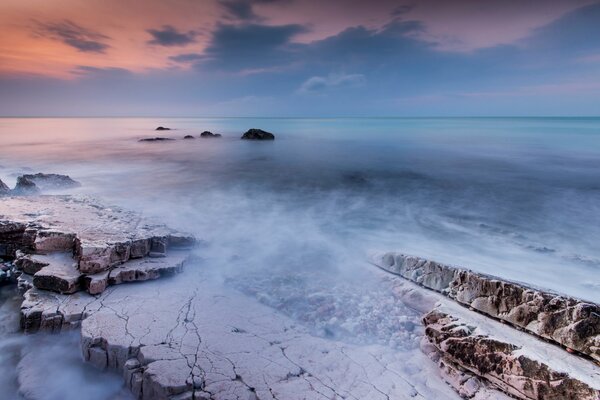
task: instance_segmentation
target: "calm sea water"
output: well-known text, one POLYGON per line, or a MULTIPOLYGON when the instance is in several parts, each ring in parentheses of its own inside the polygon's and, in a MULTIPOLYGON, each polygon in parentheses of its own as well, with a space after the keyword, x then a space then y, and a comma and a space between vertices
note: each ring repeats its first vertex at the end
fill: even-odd
POLYGON ((322 119, 172 118, 96 118, 0 119, 0 178, 11 185, 23 171, 67 173, 84 184, 80 192, 96 195, 111 202, 159 216, 170 223, 223 246, 223 255, 255 253, 260 246, 290 254, 299 259, 313 253, 311 264, 330 264, 342 270, 347 263, 363 263, 372 250, 396 250, 465 266, 600 302, 600 118, 322 119), (251 126, 275 132, 275 142, 246 142, 238 139, 251 126), (222 139, 182 140, 184 134, 199 135, 204 129, 223 134, 222 139), (173 142, 139 143, 138 138, 164 136, 179 139, 173 142), (158 125, 174 128, 167 132, 154 132, 158 125))
MULTIPOLYGON (((395 119, 222 119, 116 118, 0 119, 0 179, 12 186, 23 172, 64 173, 80 181, 84 186, 70 193, 93 195, 109 203, 140 211, 202 238, 203 265, 225 276, 223 282, 260 289, 262 298, 286 305, 281 311, 319 327, 320 321, 312 321, 316 306, 304 300, 316 292, 339 298, 342 305, 351 297, 375 308, 381 303, 382 282, 370 276, 373 267, 366 263, 370 252, 394 250, 473 268, 484 272, 600 302, 600 118, 395 119), (243 132, 252 126, 275 132, 275 142, 247 142, 239 139, 243 132), (219 139, 182 140, 184 135, 198 136, 205 129, 224 135, 219 139), (162 135, 178 139, 170 142, 140 143, 137 139, 162 135), (167 132, 154 132, 158 125, 174 128, 167 132)), ((82 390, 95 399, 126 398, 118 376, 94 373, 79 358, 75 337, 23 337, 17 333, 18 296, 4 288, 0 295, 0 334, 2 397, 19 399, 17 376, 31 373, 45 390, 27 394, 37 399, 77 399, 82 390), (48 356, 57 367, 50 375, 33 367, 46 364, 48 356)), ((360 340, 394 344, 390 347, 410 349, 417 345, 398 333, 394 322, 381 321, 373 312, 372 331, 361 333, 360 340)), ((352 329, 339 339, 355 341, 352 329)), ((336 333, 334 326, 325 335, 336 333)))

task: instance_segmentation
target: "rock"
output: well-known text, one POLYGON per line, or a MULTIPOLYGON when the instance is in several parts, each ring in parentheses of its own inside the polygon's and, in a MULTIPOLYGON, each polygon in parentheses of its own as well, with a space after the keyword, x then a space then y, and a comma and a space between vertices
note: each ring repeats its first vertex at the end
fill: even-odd
POLYGON ((250 140, 274 140, 275 138, 273 134, 260 129, 253 128, 251 129, 250 129, 242 135, 241 139, 250 140))
POLYGON ((22 175, 22 177, 35 184, 39 189, 44 190, 58 189, 73 188, 81 186, 81 184, 73 179, 66 175, 54 174, 48 174, 38 173, 36 174, 30 174, 22 175))
POLYGON ((160 126, 155 129, 157 131, 166 131, 171 130, 171 129, 167 127, 160 126))
POLYGON ((183 234, 170 229, 163 225, 144 220, 138 214, 113 207, 109 208, 100 205, 88 198, 65 196, 42 196, 36 197, 2 198, 0 204, 3 214, 0 220, 0 251, 8 257, 14 257, 17 249, 27 253, 46 253, 60 251, 72 251, 82 274, 92 274, 108 270, 133 258, 145 257, 151 252, 164 253, 170 249, 189 248, 195 244, 195 240, 192 236, 183 234))
POLYGON ((83 276, 83 285, 89 294, 98 294, 103 292, 110 285, 118 285, 123 283, 141 281, 152 280, 179 273, 183 270, 184 265, 189 258, 189 252, 173 251, 159 259, 153 258, 147 258, 131 260, 110 270, 90 275, 83 276))
POLYGON ((200 134, 201 139, 202 138, 215 138, 220 137, 223 135, 216 133, 218 134, 213 133, 209 131, 205 131, 200 134))
POLYGON ((48 256, 37 256, 45 261, 46 265, 33 275, 33 284, 36 288, 66 294, 74 293, 81 289, 81 284, 82 274, 78 271, 76 261, 72 258, 71 254, 65 253, 61 253, 48 256))
POLYGON ((494 318, 502 320, 536 335, 577 351, 600 361, 600 305, 558 294, 530 288, 521 284, 507 281, 468 270, 398 253, 387 253, 373 257, 374 264, 385 270, 397 274, 418 284, 441 293, 464 305, 494 318))
POLYGON ((10 194, 17 195, 32 195, 39 194, 40 190, 34 182, 23 176, 17 177, 17 182, 15 187, 10 194))
MULTIPOLYGON (((483 378, 493 386, 507 394, 523 400, 552 399, 575 400, 597 400, 600 395, 600 370, 591 363, 569 355, 570 361, 551 353, 559 350, 541 342, 532 343, 526 335, 517 331, 511 332, 509 327, 497 328, 501 330, 510 330, 504 337, 495 337, 498 333, 495 329, 489 332, 482 331, 475 316, 471 321, 458 310, 458 316, 451 315, 452 309, 441 308, 430 311, 423 319, 427 339, 439 352, 440 360, 440 368, 447 371, 458 368, 469 372, 483 378)), ((473 390, 477 391, 477 383, 473 382, 471 393, 464 393, 473 396, 473 390)))
POLYGON ((0 181, 0 196, 6 195, 10 194, 10 190, 8 186, 1 180, 0 181))
POLYGON ((185 137, 184 135, 184 139, 194 139, 194 136, 190 135, 186 135, 185 137))
POLYGON ((139 139, 139 142, 152 142, 167 141, 171 141, 176 140, 172 138, 160 137, 154 137, 152 138, 147 138, 139 139))

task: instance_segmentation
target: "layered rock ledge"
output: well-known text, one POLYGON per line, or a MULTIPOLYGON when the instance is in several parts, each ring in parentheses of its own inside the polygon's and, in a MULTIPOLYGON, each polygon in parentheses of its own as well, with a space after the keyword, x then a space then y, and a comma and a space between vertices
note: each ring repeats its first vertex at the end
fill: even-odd
POLYGON ((417 257, 396 253, 386 253, 374 256, 372 260, 374 264, 385 270, 399 275, 424 287, 439 292, 460 303, 486 315, 509 323, 530 333, 558 344, 600 362, 600 305, 568 296, 532 288, 522 284, 508 281, 462 268, 446 265, 417 257))
POLYGON ((170 229, 163 225, 142 219, 138 214, 113 207, 101 206, 91 199, 83 197, 59 196, 37 196, 33 197, 8 197, 0 199, 0 256, 15 259, 16 268, 23 274, 22 281, 31 281, 36 288, 66 294, 84 290, 92 294, 99 294, 110 285, 139 280, 154 279, 181 271, 189 253, 179 250, 191 248, 195 242, 194 237, 170 229))

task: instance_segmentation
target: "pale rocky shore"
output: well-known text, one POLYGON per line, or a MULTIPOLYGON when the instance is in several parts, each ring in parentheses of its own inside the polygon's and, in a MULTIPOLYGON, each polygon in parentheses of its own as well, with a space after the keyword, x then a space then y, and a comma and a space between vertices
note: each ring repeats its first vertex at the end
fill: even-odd
MULTIPOLYGON (((203 263, 199 239, 118 207, 109 207, 87 196, 12 196, 10 192, 0 199, 0 256, 7 261, 7 281, 15 281, 23 293, 20 320, 24 333, 80 331, 82 357, 97 368, 113 370, 122 375, 126 387, 139 399, 449 399, 599 399, 600 390, 600 308, 597 304, 402 254, 390 253, 374 255, 372 275, 381 283, 381 293, 370 295, 331 285, 317 293, 302 292, 294 282, 273 284, 257 278, 226 279, 230 285, 214 284, 223 277, 203 263), (287 298, 303 298, 315 307, 293 314, 277 288, 288 291, 287 298), (336 331, 355 338, 381 336, 381 341, 351 340, 336 331), (389 337, 407 346, 395 346, 384 340, 389 337)), ((36 386, 24 365, 19 371, 21 387, 36 386)))

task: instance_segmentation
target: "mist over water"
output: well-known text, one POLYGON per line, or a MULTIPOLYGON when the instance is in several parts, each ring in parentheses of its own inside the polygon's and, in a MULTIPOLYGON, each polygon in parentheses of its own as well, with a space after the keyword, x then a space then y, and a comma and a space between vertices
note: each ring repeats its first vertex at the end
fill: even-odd
POLYGON ((518 119, 105 119, 0 119, 0 178, 10 185, 24 171, 66 173, 84 185, 74 193, 93 195, 113 204, 143 212, 202 239, 200 268, 210 270, 216 283, 229 286, 288 315, 310 328, 316 335, 356 343, 379 343, 400 351, 416 347, 420 328, 413 323, 419 318, 413 311, 388 304, 390 288, 366 261, 372 251, 399 251, 457 265, 600 302, 600 167, 600 119, 522 118, 518 119), (249 142, 238 140, 242 133, 253 126, 275 133, 275 142, 249 142), (184 134, 198 136, 204 129, 223 134, 223 138, 183 140, 184 134), (139 144, 138 138, 164 136, 182 140, 139 144), (165 133, 153 131, 160 125, 176 129, 165 133))

